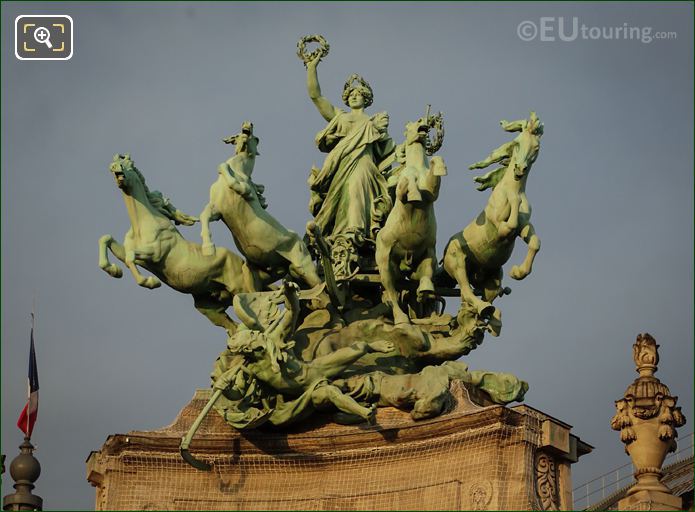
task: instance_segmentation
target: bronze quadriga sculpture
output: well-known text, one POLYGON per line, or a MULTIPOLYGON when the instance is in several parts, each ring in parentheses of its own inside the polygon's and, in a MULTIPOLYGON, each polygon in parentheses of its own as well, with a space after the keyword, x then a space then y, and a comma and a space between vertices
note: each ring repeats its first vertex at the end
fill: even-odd
MULTIPOLYGON (((477 179, 481 190, 492 189, 488 204, 472 223, 451 238, 442 256, 436 254, 436 201, 448 168, 436 153, 444 141, 443 115, 427 113, 406 124, 403 143, 396 144, 389 135, 388 113, 367 114, 374 97, 370 84, 357 74, 349 76, 341 96, 349 111, 336 108, 320 91, 317 68, 330 49, 323 36, 301 38, 298 53, 307 67, 307 94, 328 125, 315 136, 317 148, 327 155, 321 167, 311 169, 308 180, 311 193, 309 226, 303 239, 274 217, 263 196, 264 187, 253 181, 259 140, 250 121, 243 122, 239 133, 223 141, 235 145, 235 154, 221 164, 201 216, 202 244, 187 241, 173 224, 192 225, 198 220, 177 210, 160 192, 151 191, 130 156, 117 155, 109 168, 124 197, 132 225, 121 245, 108 234, 99 241, 99 266, 113 277, 121 277, 122 270, 108 260, 108 250, 126 265, 140 286, 152 289, 163 283, 194 298, 195 307, 215 324, 226 330, 228 340, 212 371, 213 394, 181 444, 183 458, 202 469, 208 468, 188 452, 197 428, 212 407, 236 429, 252 429, 264 424, 280 426, 296 423, 315 411, 329 411, 336 422, 373 424, 377 406, 407 409, 416 421, 446 412, 452 380, 477 388, 492 402, 503 404, 523 398, 529 385, 511 374, 472 370, 456 360, 481 344, 485 333, 499 334, 502 314, 491 302, 510 291, 502 285, 502 268, 510 256, 517 236, 528 244, 527 258, 509 272, 518 281, 529 274, 540 243, 530 222, 531 208, 525 193, 529 172, 537 158, 543 126, 533 111, 528 119, 502 123, 503 130, 519 134, 470 168, 500 167, 477 179), (212 241, 208 223, 221 219, 230 230, 231 239, 212 241), (444 296, 462 299, 456 316, 443 311, 444 296), (233 241, 240 254, 223 247, 233 241), (227 314, 231 306, 241 325, 227 314), (320 45, 307 54, 307 44, 320 45)), ((453 170, 461 165, 448 162, 453 170)))

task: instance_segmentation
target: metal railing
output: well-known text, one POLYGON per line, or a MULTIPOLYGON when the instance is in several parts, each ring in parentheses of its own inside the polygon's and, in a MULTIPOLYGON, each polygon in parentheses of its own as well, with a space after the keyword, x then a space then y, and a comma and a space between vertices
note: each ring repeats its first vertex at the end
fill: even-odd
MULTIPOLYGON (((582 484, 574 488, 572 492, 574 510, 584 510, 601 501, 624 488, 634 483, 634 468, 632 463, 627 463, 582 484)), ((663 467, 695 455, 694 433, 693 432, 678 438, 678 451, 668 454, 664 462, 663 467)))

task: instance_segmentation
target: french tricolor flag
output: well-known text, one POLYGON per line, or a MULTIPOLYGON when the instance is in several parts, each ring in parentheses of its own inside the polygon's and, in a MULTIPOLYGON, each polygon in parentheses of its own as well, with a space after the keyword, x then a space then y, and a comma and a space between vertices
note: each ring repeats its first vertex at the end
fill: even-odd
POLYGON ((30 339, 30 349, 28 379, 28 398, 27 403, 21 413, 17 422, 17 426, 22 430, 27 437, 31 436, 38 412, 39 390, 38 372, 37 367, 34 342, 33 314, 32 317, 32 325, 30 339))

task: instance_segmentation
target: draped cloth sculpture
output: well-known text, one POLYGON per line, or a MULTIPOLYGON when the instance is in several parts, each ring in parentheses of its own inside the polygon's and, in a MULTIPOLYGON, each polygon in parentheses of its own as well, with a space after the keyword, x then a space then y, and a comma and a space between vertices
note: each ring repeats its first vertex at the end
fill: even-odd
POLYGON ((325 53, 321 52, 310 60, 305 61, 307 69, 307 90, 310 98, 328 125, 316 135, 315 142, 319 150, 328 154, 321 169, 313 168, 308 181, 311 191, 310 211, 323 234, 333 242, 336 248, 331 255, 333 265, 337 270, 337 278, 343 280, 353 276, 352 268, 358 249, 374 239, 391 207, 391 201, 384 176, 378 166, 388 163, 394 152, 394 144, 388 134, 389 116, 385 111, 370 117, 364 110, 373 103, 373 92, 368 82, 358 75, 352 74, 345 83, 341 100, 351 109, 348 113, 336 108, 322 94, 318 80, 317 67, 325 53))

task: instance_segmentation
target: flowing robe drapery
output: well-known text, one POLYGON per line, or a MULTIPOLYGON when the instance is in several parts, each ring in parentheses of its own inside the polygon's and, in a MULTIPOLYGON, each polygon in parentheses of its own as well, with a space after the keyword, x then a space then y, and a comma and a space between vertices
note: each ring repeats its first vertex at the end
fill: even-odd
POLYGON ((394 143, 387 134, 378 130, 375 125, 373 117, 351 123, 345 112, 339 111, 326 128, 317 134, 315 141, 319 149, 328 154, 321 169, 313 172, 309 180, 312 196, 310 204, 310 210, 323 234, 327 236, 343 233, 360 232, 369 238, 380 219, 375 213, 377 203, 389 209, 391 202, 388 194, 386 181, 376 166, 394 150, 394 143))

